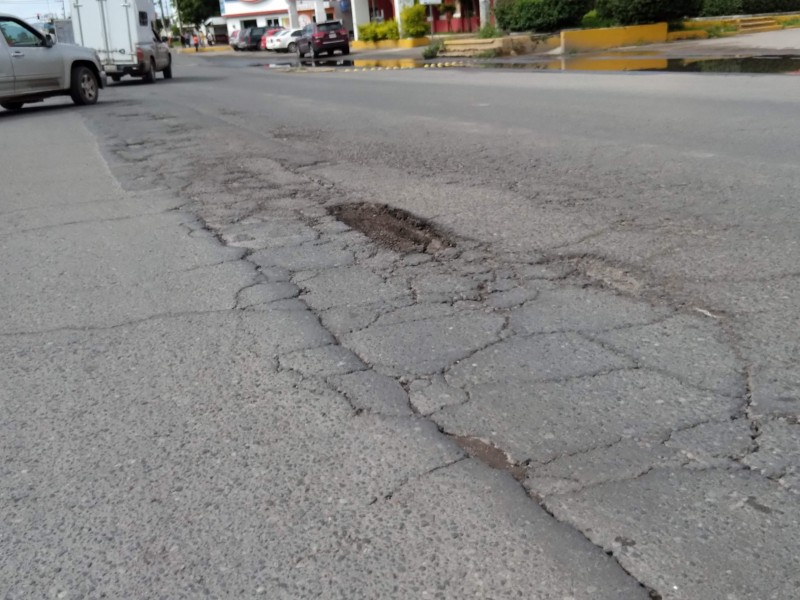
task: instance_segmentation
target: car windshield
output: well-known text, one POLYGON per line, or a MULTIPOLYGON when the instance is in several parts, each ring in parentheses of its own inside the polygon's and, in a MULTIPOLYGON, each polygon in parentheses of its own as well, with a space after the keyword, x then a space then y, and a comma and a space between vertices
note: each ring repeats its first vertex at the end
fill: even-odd
POLYGON ((328 22, 322 23, 317 26, 318 31, 327 32, 336 31, 342 28, 341 22, 337 21, 328 22))
POLYGON ((265 29, 263 28, 254 28, 251 33, 251 35, 263 35, 265 31, 265 29))

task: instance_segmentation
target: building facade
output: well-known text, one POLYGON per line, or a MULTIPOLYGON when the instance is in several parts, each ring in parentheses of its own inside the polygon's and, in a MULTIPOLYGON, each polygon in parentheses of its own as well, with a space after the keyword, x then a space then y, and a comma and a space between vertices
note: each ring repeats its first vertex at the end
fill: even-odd
POLYGON ((320 22, 333 19, 341 20, 353 39, 358 39, 358 26, 368 23, 373 20, 381 21, 395 19, 401 7, 411 3, 411 0, 220 0, 220 11, 226 22, 229 36, 233 31, 251 27, 302 27, 314 21, 320 22))

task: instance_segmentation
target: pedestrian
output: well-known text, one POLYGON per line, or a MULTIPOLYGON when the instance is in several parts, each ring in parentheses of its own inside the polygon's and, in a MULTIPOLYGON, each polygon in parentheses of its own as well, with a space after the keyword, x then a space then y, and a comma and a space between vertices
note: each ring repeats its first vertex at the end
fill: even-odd
POLYGON ((207 42, 208 46, 213 46, 214 44, 214 36, 213 32, 209 31, 207 35, 207 42))
POLYGON ((192 44, 197 52, 199 52, 199 38, 197 34, 193 32, 192 37, 192 44))

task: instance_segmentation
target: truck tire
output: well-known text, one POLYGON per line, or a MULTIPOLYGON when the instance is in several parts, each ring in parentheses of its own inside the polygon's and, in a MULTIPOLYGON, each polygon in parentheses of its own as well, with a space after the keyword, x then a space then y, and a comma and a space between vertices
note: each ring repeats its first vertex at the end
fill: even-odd
POLYGON ((144 74, 142 78, 145 83, 155 83, 155 75, 156 73, 154 60, 150 59, 148 63, 148 67, 144 74))
POLYGON ((0 107, 4 108, 5 110, 12 111, 17 111, 21 110, 23 106, 23 102, 8 102, 4 103, 0 103, 0 107))
POLYGON ((96 74, 88 67, 81 65, 72 67, 71 78, 70 95, 73 101, 77 105, 92 105, 96 103, 98 99, 99 84, 96 74))
POLYGON ((172 71, 172 67, 171 56, 168 65, 163 71, 163 75, 164 79, 172 79, 173 75, 172 71))

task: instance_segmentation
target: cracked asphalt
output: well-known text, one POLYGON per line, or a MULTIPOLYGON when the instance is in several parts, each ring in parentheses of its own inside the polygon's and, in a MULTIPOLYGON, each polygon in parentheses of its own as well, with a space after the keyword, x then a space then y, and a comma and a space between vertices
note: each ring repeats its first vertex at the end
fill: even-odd
POLYGON ((790 77, 758 76, 529 74, 476 71, 283 74, 180 57, 174 81, 113 86, 90 111, 52 105, 0 117, 3 136, 16 149, 0 163, 4 192, 0 201, 4 313, 0 318, 2 437, 0 592, 6 597, 533 598, 790 599, 800 587, 800 393, 798 192, 796 83, 790 77), (353 202, 385 203, 430 221, 451 242, 403 253, 336 219, 330 207, 353 202))

